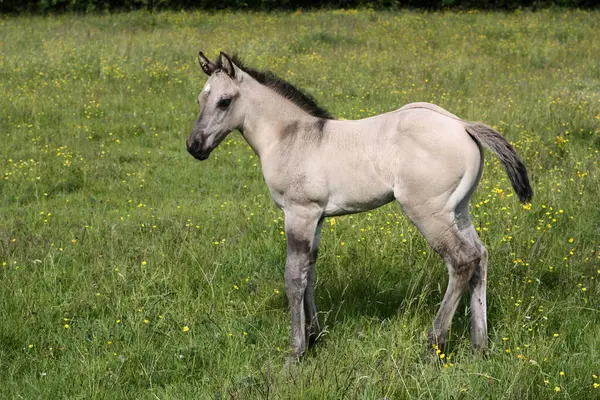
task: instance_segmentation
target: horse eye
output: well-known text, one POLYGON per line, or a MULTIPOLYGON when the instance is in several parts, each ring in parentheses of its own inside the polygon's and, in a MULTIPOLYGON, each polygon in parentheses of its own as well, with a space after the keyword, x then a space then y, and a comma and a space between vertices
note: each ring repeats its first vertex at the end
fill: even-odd
POLYGON ((217 107, 221 109, 227 109, 231 103, 231 98, 226 98, 219 100, 219 102, 217 103, 217 107))

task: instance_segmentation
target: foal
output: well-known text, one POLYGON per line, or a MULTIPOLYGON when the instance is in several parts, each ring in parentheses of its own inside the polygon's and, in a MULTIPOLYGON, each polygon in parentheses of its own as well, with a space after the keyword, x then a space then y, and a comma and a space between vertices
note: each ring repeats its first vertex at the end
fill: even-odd
POLYGON ((215 63, 199 53, 200 68, 210 77, 198 97, 199 115, 187 140, 188 152, 199 160, 206 160, 214 148, 234 129, 238 129, 260 159, 264 178, 274 201, 284 211, 287 242, 287 259, 285 271, 285 287, 291 310, 291 349, 294 356, 300 356, 319 334, 320 329, 314 297, 315 267, 322 223, 325 217, 367 211, 397 199, 406 214, 448 266, 449 280, 445 295, 428 336, 430 343, 444 346, 451 321, 463 293, 469 284, 471 295, 471 344, 473 349, 485 350, 487 346, 486 289, 488 254, 469 218, 469 200, 479 181, 483 166, 483 147, 490 148, 500 159, 521 202, 528 202, 533 194, 525 167, 508 141, 489 126, 462 120, 436 105, 425 103, 411 103, 395 111, 360 120, 335 120, 311 98, 280 78, 245 67, 222 52, 215 63))

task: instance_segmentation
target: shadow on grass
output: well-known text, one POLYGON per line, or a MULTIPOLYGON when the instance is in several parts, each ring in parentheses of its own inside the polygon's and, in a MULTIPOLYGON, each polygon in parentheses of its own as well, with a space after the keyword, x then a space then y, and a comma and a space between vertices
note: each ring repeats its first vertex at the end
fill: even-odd
MULTIPOLYGON (((317 280, 316 291, 316 301, 321 319, 325 313, 329 323, 336 323, 361 316, 367 316, 382 319, 391 318, 399 314, 422 293, 431 291, 426 287, 427 283, 421 281, 420 277, 402 280, 398 277, 392 277, 387 272, 382 275, 366 274, 359 276, 349 274, 349 279, 345 281, 327 276, 317 280)), ((283 294, 270 300, 269 307, 277 309, 288 309, 287 297, 283 294)), ((435 304, 435 295, 427 296, 431 306, 435 304)))
MULTIPOLYGON (((380 319, 392 318, 403 310, 416 294, 409 289, 410 282, 389 281, 382 284, 381 277, 354 277, 345 282, 337 280, 325 280, 319 283, 317 290, 317 302, 319 309, 328 314, 328 320, 332 323, 342 322, 349 318, 355 318, 363 315, 380 319)), ((422 285, 418 285, 417 290, 424 289, 422 285)))

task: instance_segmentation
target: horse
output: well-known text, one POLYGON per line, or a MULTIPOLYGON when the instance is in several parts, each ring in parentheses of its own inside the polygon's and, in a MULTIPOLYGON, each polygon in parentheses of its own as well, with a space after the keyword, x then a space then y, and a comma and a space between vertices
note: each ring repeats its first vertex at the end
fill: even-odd
POLYGON ((290 356, 297 359, 315 342, 321 332, 315 302, 315 265, 324 218, 367 211, 396 200, 407 216, 446 263, 449 276, 446 292, 427 336, 429 344, 440 349, 444 348, 453 316, 468 283, 471 297, 471 348, 473 352, 485 352, 488 344, 486 307, 486 290, 488 254, 469 217, 469 201, 481 177, 484 164, 484 146, 498 156, 521 202, 528 203, 533 195, 526 168, 511 144, 498 132, 486 125, 461 119, 437 105, 421 102, 408 104, 397 110, 359 120, 339 120, 317 105, 313 98, 276 75, 247 67, 238 59, 221 52, 217 60, 211 61, 200 51, 198 58, 201 69, 209 77, 198 97, 199 114, 186 142, 188 152, 197 160, 205 160, 230 132, 237 129, 259 158, 264 178, 274 202, 283 211, 287 249, 284 278, 285 290, 291 313, 290 356))

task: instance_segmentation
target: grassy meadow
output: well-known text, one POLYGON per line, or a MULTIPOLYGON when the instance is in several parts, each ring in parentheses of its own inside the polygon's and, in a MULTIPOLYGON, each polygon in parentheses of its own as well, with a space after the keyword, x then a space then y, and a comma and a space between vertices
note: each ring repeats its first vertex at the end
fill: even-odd
POLYGON ((0 398, 13 399, 326 399, 502 399, 591 399, 600 397, 600 169, 600 11, 394 13, 352 10, 285 13, 129 13, 110 15, 31 17, 0 17, 0 371, 0 398), (199 49, 214 58, 220 50, 239 53, 249 66, 270 70, 309 92, 338 118, 357 119, 389 111, 413 101, 431 101, 466 119, 486 122, 501 131, 514 145, 529 169, 535 193, 532 204, 520 205, 498 160, 487 151, 484 175, 472 201, 472 218, 490 254, 488 284, 489 354, 475 358, 469 351, 469 312, 466 297, 456 313, 446 354, 431 354, 425 336, 443 296, 448 276, 444 265, 394 203, 368 213, 326 220, 317 269, 317 304, 325 334, 299 365, 284 369, 288 349, 289 319, 283 283, 285 251, 282 214, 272 203, 257 159, 238 132, 232 133, 205 163, 196 161, 185 151, 185 139, 197 115, 196 96, 206 81, 195 60, 199 49))

